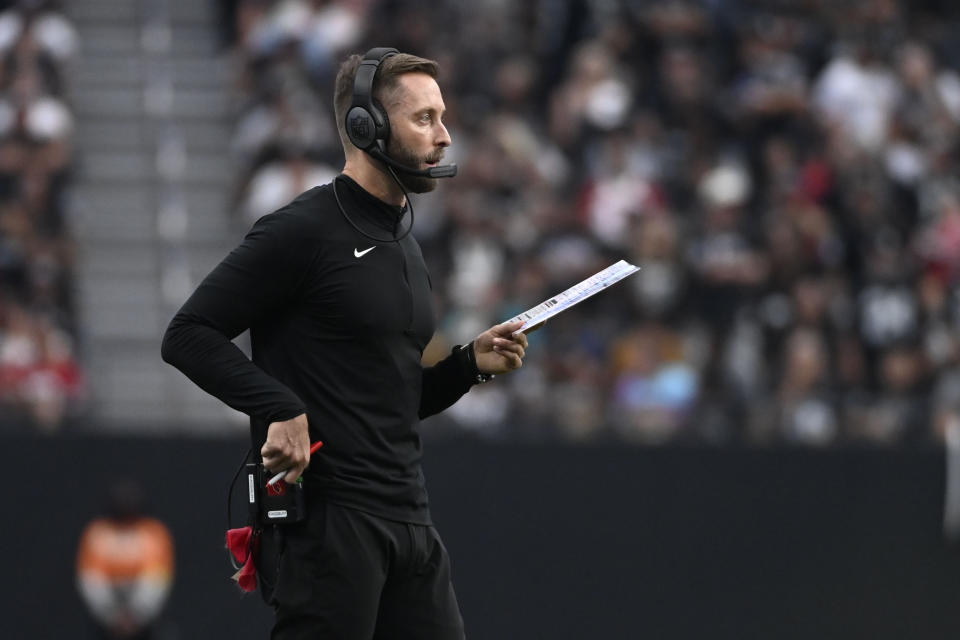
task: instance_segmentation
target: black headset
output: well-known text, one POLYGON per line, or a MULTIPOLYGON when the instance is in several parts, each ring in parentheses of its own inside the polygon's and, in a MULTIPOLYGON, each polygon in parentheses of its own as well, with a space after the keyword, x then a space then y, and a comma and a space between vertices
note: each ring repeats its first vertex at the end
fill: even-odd
POLYGON ((375 147, 385 153, 385 147, 390 131, 389 120, 385 110, 373 96, 373 86, 377 70, 384 59, 400 53, 394 48, 381 47, 371 49, 366 53, 357 70, 355 76, 351 106, 346 115, 346 131, 351 142, 361 150, 367 151, 375 147))
POLYGON ((434 178, 454 177, 457 172, 456 164, 442 165, 423 170, 401 164, 388 156, 386 152, 386 144, 390 134, 390 125, 386 110, 373 96, 373 87, 377 71, 383 60, 399 53, 398 49, 386 47, 371 48, 364 56, 355 74, 351 105, 345 117, 346 134, 353 145, 369 154, 373 157, 406 174, 434 178))

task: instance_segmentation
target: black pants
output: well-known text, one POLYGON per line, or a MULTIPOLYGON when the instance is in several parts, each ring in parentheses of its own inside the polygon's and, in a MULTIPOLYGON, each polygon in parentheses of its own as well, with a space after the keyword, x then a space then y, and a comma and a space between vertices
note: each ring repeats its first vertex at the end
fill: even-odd
POLYGON ((258 567, 262 596, 276 611, 276 622, 271 634, 273 640, 464 640, 463 624, 450 578, 450 565, 447 553, 434 527, 395 522, 334 504, 312 503, 306 522, 266 528, 262 535, 258 567))

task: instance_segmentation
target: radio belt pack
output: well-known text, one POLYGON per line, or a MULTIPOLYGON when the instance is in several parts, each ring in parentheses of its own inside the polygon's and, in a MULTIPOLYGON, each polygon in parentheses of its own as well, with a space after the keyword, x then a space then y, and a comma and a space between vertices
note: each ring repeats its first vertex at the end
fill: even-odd
POLYGON ((301 522, 306 515, 302 478, 291 484, 282 480, 273 483, 269 482, 272 475, 261 463, 246 463, 249 514, 251 523, 269 524, 301 522))

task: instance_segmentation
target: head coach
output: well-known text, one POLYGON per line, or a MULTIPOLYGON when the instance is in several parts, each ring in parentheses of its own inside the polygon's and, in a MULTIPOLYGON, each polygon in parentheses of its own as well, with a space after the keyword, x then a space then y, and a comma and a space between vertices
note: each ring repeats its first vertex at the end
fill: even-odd
POLYGON ((464 638, 463 624, 450 579, 449 558, 431 520, 422 471, 418 420, 446 409, 476 384, 521 366, 527 343, 516 322, 494 326, 432 367, 423 367, 420 358, 435 329, 430 280, 418 243, 410 233, 414 215, 407 194, 433 191, 439 178, 454 177, 457 166, 440 164, 451 139, 442 121, 445 109, 434 62, 385 47, 347 58, 338 72, 335 90, 336 116, 346 158, 344 169, 331 183, 312 188, 284 207, 259 219, 242 242, 206 277, 175 316, 164 334, 162 356, 201 388, 250 417, 253 458, 271 473, 289 469, 284 481, 301 486, 306 518, 292 522, 258 524, 257 565, 262 596, 277 612, 272 639, 334 639, 451 640, 464 638), (253 360, 247 358, 230 340, 250 328, 253 360), (310 442, 319 440, 325 444, 310 460, 310 442))

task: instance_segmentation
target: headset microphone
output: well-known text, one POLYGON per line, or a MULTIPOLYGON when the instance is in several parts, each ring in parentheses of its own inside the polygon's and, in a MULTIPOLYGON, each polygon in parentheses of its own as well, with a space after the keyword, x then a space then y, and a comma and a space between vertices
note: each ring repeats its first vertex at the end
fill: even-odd
POLYGON ((441 165, 422 170, 411 167, 398 162, 391 158, 377 147, 374 146, 366 150, 371 156, 385 163, 403 173, 414 176, 434 178, 448 178, 456 176, 458 168, 456 164, 441 165))

